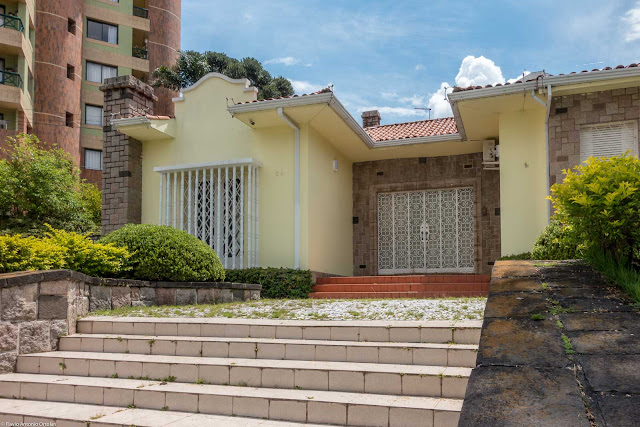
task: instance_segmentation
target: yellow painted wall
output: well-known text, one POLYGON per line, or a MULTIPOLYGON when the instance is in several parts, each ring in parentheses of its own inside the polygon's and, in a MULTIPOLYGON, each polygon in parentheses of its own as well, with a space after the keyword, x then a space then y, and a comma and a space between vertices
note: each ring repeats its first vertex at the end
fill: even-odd
POLYGON ((545 122, 545 110, 539 109, 514 112, 501 113, 499 119, 500 164, 501 240, 502 255, 517 254, 530 251, 535 241, 547 224, 548 203, 546 199, 545 122))
POLYGON ((233 98, 238 102, 252 99, 252 94, 244 91, 243 85, 229 83, 217 77, 204 81, 196 90, 184 92, 184 101, 175 103, 176 124, 174 140, 147 141, 143 143, 143 161, 142 222, 147 223, 158 223, 158 213, 160 174, 153 171, 154 167, 184 165, 245 158, 250 157, 263 163, 259 177, 259 266, 293 267, 293 207, 294 179, 293 131, 284 125, 255 131, 243 123, 231 117, 226 108, 226 98, 233 98))
POLYGON ((308 127, 308 178, 306 192, 309 196, 306 206, 308 210, 308 230, 308 249, 307 260, 309 269, 320 272, 351 276, 353 269, 353 231, 352 218, 353 214, 352 173, 352 163, 343 156, 326 140, 311 127, 308 127), (338 160, 338 171, 333 170, 333 160, 338 160))

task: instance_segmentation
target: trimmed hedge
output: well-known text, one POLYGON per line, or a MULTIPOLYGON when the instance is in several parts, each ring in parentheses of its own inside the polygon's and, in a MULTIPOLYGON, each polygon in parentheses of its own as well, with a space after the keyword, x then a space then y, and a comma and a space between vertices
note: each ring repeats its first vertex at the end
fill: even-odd
POLYGON ((123 277, 143 280, 189 282, 224 281, 225 272, 215 251, 204 242, 184 231, 165 226, 142 224, 129 224, 105 236, 99 242, 110 244, 128 249, 131 255, 128 261, 129 271, 123 277))
POLYGON ((576 242, 576 238, 570 227, 562 224, 554 220, 545 229, 535 242, 531 255, 532 259, 537 260, 563 260, 580 258, 576 242))
POLYGON ((231 270, 227 270, 225 281, 229 282, 253 284, 262 284, 261 298, 284 299, 300 299, 307 298, 312 289, 312 278, 310 270, 301 270, 282 268, 248 268, 250 269, 231 270))

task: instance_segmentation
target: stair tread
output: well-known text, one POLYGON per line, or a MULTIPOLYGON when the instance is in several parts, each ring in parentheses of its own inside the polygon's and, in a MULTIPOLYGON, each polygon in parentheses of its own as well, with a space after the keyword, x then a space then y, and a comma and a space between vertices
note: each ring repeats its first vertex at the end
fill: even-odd
POLYGON ((477 350, 479 345, 468 344, 446 343, 425 343, 391 342, 351 341, 319 340, 264 338, 260 338, 208 337, 172 336, 137 335, 121 334, 95 334, 75 334, 66 336, 60 338, 63 340, 71 338, 124 339, 131 339, 148 341, 151 339, 158 341, 189 341, 212 342, 248 343, 284 344, 307 345, 340 346, 375 347, 401 348, 444 349, 477 350))
POLYGON ((55 402, 15 399, 0 399, 0 413, 4 416, 28 417, 49 420, 60 420, 76 422, 89 422, 93 424, 122 426, 123 425, 135 425, 141 427, 192 425, 216 425, 228 427, 324 427, 317 424, 301 423, 218 415, 196 414, 185 412, 167 411, 144 409, 70 403, 55 402))
POLYGON ((67 385, 109 388, 111 389, 157 391, 193 394, 200 394, 241 397, 250 397, 274 400, 290 400, 306 402, 310 400, 317 402, 379 406, 405 408, 428 409, 436 409, 446 411, 460 411, 462 404, 462 400, 430 397, 422 397, 355 393, 332 391, 322 391, 298 389, 281 389, 202 384, 178 383, 162 383, 158 381, 128 379, 30 374, 6 374, 0 376, 0 382, 8 382, 67 385))
POLYGON ((352 321, 336 320, 332 321, 326 320, 284 320, 262 319, 224 318, 196 318, 174 317, 125 317, 103 316, 90 316, 78 320, 78 323, 99 322, 138 323, 165 323, 198 324, 237 325, 262 326, 312 327, 388 327, 409 328, 413 327, 428 328, 482 328, 482 321, 461 320, 451 321, 410 321, 406 320, 400 321, 374 320, 352 321))
POLYGON ((133 354, 59 351, 41 353, 25 354, 18 356, 22 358, 32 358, 39 357, 63 359, 69 359, 96 360, 151 363, 185 364, 196 365, 208 365, 244 367, 295 369, 333 371, 348 371, 403 374, 456 376, 469 377, 472 368, 417 365, 408 365, 350 362, 309 361, 293 360, 251 359, 178 356, 133 354))

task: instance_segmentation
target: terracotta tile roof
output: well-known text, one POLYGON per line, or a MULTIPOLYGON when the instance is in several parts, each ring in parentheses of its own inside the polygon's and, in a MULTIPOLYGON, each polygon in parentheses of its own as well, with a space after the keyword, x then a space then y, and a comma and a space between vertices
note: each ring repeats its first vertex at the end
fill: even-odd
POLYGON ((164 116, 148 115, 147 113, 146 118, 156 120, 168 120, 171 118, 168 116, 164 116))
POLYGON ((458 133, 456 123, 454 117, 447 117, 438 119, 426 120, 368 127, 364 129, 374 141, 382 141, 444 135, 454 134, 458 133))
POLYGON ((295 94, 290 96, 286 96, 273 98, 269 98, 251 101, 237 103, 236 105, 245 104, 255 103, 260 102, 274 100, 285 99, 310 96, 321 94, 333 91, 329 88, 325 88, 318 91, 309 94, 305 94, 299 95, 295 94))
MULTIPOLYGON (((580 72, 573 72, 566 74, 558 74, 558 76, 571 75, 578 74, 601 71, 605 71, 617 69, 624 69, 640 67, 640 63, 633 63, 628 65, 619 65, 615 67, 606 67, 601 69, 583 70, 580 72)), ((459 87, 457 86, 453 88, 453 92, 457 92, 487 88, 505 86, 512 84, 516 84, 523 83, 522 78, 513 83, 505 82, 507 83, 501 84, 500 83, 493 85, 477 86, 459 87)), ((527 79, 525 75, 524 82, 534 81, 535 79, 527 79)), ((554 75, 548 74, 546 76, 552 76, 554 75)))

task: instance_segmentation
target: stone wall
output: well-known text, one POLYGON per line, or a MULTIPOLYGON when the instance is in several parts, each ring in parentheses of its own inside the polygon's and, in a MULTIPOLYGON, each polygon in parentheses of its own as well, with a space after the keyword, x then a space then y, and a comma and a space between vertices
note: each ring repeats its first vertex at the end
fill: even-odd
POLYGON ((640 117, 640 88, 635 87, 598 92, 584 93, 558 97, 553 97, 549 123, 550 185, 563 180, 562 170, 572 168, 580 163, 580 130, 583 125, 606 123, 633 120, 638 121, 640 117))
POLYGON ((474 218, 475 222, 475 273, 488 274, 491 270, 493 262, 500 257, 500 213, 499 172, 484 170, 482 164, 482 152, 464 155, 420 158, 396 159, 357 163, 353 164, 353 215, 358 219, 354 227, 354 275, 377 275, 377 194, 384 192, 453 188, 458 187, 473 187, 475 200, 474 218))
POLYGON ((38 272, 23 272, 0 274, 0 373, 13 372, 18 354, 24 354, 57 350, 58 336, 76 333, 77 318, 95 310, 134 306, 207 304, 260 299, 261 285, 211 282, 158 282, 110 279, 99 279, 69 270, 53 270, 38 272))

